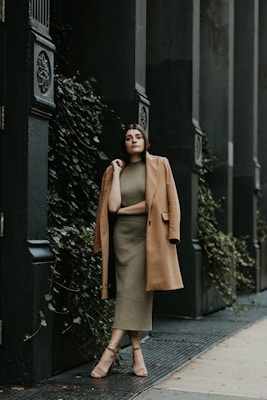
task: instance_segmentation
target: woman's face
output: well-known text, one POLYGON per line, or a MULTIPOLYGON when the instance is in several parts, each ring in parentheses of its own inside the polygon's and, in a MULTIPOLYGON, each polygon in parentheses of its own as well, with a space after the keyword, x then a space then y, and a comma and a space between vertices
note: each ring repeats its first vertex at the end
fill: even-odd
POLYGON ((144 153, 145 143, 142 133, 137 129, 130 129, 126 132, 125 137, 125 146, 126 150, 129 155, 136 155, 144 153))

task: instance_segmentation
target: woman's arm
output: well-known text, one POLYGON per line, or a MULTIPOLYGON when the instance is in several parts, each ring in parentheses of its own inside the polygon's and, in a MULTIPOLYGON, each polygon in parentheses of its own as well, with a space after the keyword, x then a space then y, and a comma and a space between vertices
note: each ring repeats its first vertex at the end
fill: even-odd
POLYGON ((130 206, 124 207, 118 209, 117 214, 122 215, 132 215, 143 214, 147 212, 146 205, 146 201, 141 201, 143 202, 140 202, 130 206))
POLYGON ((120 176, 122 169, 123 165, 123 161, 119 159, 114 159, 111 164, 113 167, 113 177, 111 186, 110 191, 108 197, 108 208, 111 213, 117 213, 121 205, 121 197, 120 180, 120 176))

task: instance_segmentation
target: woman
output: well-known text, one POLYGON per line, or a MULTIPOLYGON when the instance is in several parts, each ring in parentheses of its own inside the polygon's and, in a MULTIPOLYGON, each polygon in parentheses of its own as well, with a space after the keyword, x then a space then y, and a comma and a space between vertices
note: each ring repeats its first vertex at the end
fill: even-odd
POLYGON ((152 329, 152 304, 154 291, 179 289, 183 287, 177 256, 176 245, 180 239, 180 208, 176 188, 168 160, 164 157, 150 155, 147 150, 149 146, 148 139, 142 127, 137 124, 131 124, 124 133, 122 143, 125 159, 115 159, 105 171, 102 181, 96 222, 94 250, 102 252, 102 299, 107 299, 110 279, 109 268, 111 250, 114 250, 115 261, 116 295, 115 313, 110 342, 97 365, 90 374, 95 378, 101 378, 107 375, 116 357, 116 350, 123 335, 128 331, 133 351, 133 372, 136 376, 147 377, 147 372, 139 341, 139 331, 148 331, 152 329), (110 215, 116 216, 113 232, 113 241, 111 238, 110 215))

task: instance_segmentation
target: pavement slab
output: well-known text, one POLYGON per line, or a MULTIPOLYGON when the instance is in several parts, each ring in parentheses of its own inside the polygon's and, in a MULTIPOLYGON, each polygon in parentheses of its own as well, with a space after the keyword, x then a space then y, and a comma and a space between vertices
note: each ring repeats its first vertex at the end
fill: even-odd
POLYGON ((262 399, 261 397, 255 398, 257 397, 250 398, 252 397, 229 396, 212 394, 204 393, 195 393, 183 391, 179 391, 168 389, 162 389, 154 388, 145 393, 136 399, 145 400, 199 400, 254 400, 258 400, 262 399))
MULTIPOLYGON (((247 309, 236 315, 231 309, 224 309, 205 316, 199 319, 179 318, 164 318, 154 315, 153 330, 147 339, 142 345, 144 355, 149 374, 148 378, 137 378, 132 373, 132 355, 129 347, 122 349, 119 354, 119 363, 105 379, 94 379, 90 377, 90 372, 93 367, 93 363, 87 363, 55 376, 43 383, 30 388, 18 388, 0 387, 0 400, 109 400, 131 400, 143 395, 150 396, 149 389, 155 397, 161 392, 161 399, 172 399, 178 396, 185 396, 186 400, 190 399, 189 394, 195 400, 197 395, 198 400, 211 399, 217 400, 217 392, 210 394, 195 388, 195 393, 186 383, 183 388, 160 387, 166 379, 171 378, 176 373, 180 374, 182 369, 192 366, 197 359, 230 337, 234 337, 238 333, 267 317, 267 290, 250 296, 244 296, 240 299, 247 309)), ((188 370, 191 380, 194 381, 194 371, 188 370)), ((237 395, 234 400, 239 400, 237 395)), ((244 342, 243 347, 248 346, 244 342)))
POLYGON ((170 377, 154 387, 154 389, 137 398, 145 400, 167 399, 169 400, 177 398, 187 400, 200 399, 220 399, 223 397, 229 399, 267 399, 267 318, 262 320, 226 339, 218 345, 200 356, 183 368, 180 369, 170 377))

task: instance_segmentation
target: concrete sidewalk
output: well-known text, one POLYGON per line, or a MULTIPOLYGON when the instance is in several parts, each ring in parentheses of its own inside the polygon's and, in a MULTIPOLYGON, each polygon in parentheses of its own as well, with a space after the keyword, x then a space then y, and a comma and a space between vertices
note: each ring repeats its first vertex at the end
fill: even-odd
POLYGON ((244 400, 267 399, 267 318, 266 318, 237 333, 197 358, 186 366, 175 373, 173 375, 137 397, 137 399, 144 400, 173 400, 179 398, 179 400, 244 400))
POLYGON ((221 310, 198 319, 163 318, 156 315, 153 322, 153 330, 147 339, 141 344, 149 374, 147 378, 138 378, 132 374, 132 355, 131 348, 127 347, 121 350, 118 355, 119 362, 105 379, 96 379, 90 378, 90 372, 94 363, 90 362, 69 370, 31 388, 14 387, 0 387, 0 400, 130 400, 134 399, 147 400, 201 400, 216 400, 267 399, 267 291, 243 297, 239 299, 246 308, 237 315, 230 309, 221 310))

